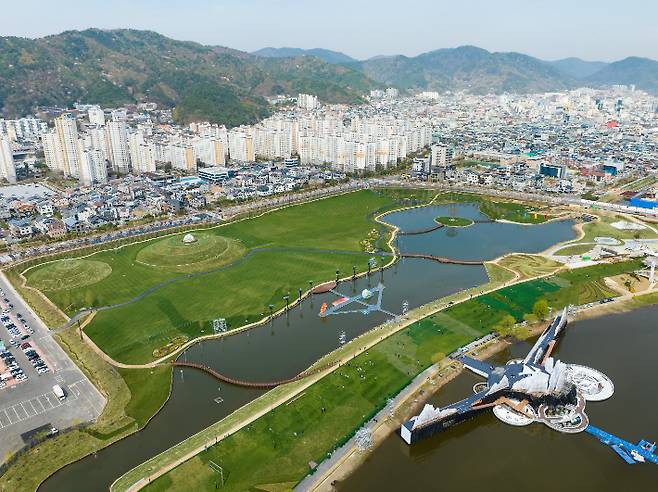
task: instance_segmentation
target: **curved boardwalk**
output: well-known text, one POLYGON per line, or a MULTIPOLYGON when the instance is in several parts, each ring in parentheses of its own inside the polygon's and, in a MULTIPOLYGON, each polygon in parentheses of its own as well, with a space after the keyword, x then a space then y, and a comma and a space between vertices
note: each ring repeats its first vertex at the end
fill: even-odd
MULTIPOLYGON (((399 231, 398 234, 402 236, 419 235, 429 233, 447 226, 445 224, 437 223, 436 225, 423 229, 408 231, 399 231)), ((468 219, 474 224, 482 224, 493 223, 496 221, 489 219, 468 219)))
POLYGON ((423 229, 411 231, 400 231, 399 230, 398 235, 406 235, 404 236, 413 235, 419 235, 432 232, 441 228, 445 227, 444 224, 437 223, 437 224, 431 227, 423 229))
POLYGON ((462 265, 482 265, 485 263, 484 260, 464 260, 454 259, 432 255, 427 254, 415 253, 400 253, 399 257, 406 258, 417 258, 430 260, 435 261, 440 263, 462 265))
POLYGON ((338 364, 338 362, 332 363, 312 371, 307 371, 299 374, 291 378, 282 380, 267 382, 253 382, 236 379, 226 376, 203 364, 191 362, 183 362, 178 361, 170 363, 173 367, 181 367, 197 369, 210 375, 223 382, 237 386, 262 389, 270 389, 285 384, 300 380, 327 369, 338 364))

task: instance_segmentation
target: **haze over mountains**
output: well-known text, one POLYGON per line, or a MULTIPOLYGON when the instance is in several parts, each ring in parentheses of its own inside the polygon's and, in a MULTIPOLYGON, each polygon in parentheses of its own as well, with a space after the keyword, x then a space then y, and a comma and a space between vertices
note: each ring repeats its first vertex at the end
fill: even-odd
POLYGON ((0 112, 5 116, 21 116, 31 113, 36 106, 56 105, 65 106, 80 102, 113 106, 151 100, 164 107, 173 107, 176 121, 208 120, 232 126, 252 122, 267 115, 272 109, 265 98, 279 94, 313 93, 326 103, 359 103, 371 89, 393 86, 407 92, 423 90, 463 90, 475 93, 534 92, 560 90, 582 86, 599 86, 615 84, 634 84, 639 88, 658 94, 658 62, 649 59, 630 57, 613 63, 589 62, 574 58, 547 62, 521 53, 498 53, 471 46, 434 50, 412 57, 400 55, 376 57, 360 61, 339 52, 324 49, 266 48, 250 53, 228 48, 174 40, 150 31, 88 29, 35 39, 0 37, 0 112))

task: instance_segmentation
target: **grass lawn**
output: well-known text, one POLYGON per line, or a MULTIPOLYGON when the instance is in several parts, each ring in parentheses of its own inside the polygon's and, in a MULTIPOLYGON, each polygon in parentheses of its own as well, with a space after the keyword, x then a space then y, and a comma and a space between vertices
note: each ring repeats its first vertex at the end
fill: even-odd
POLYGON ((117 360, 136 363, 153 360, 155 351, 178 337, 189 339, 209 333, 211 319, 224 316, 233 328, 261 319, 271 303, 277 310, 284 305, 283 296, 290 291, 294 297, 299 288, 307 290, 309 280, 317 283, 334 278, 336 269, 346 274, 356 265, 358 271, 366 270, 369 256, 363 250, 364 240, 382 245, 389 229, 374 223, 373 216, 380 211, 396 207, 398 203, 386 195, 364 190, 273 211, 252 219, 240 221, 211 229, 193 232, 197 241, 191 244, 182 243, 184 233, 135 243, 89 255, 78 253, 74 259, 61 259, 30 267, 25 273, 29 285, 41 288, 57 306, 71 316, 81 308, 113 305, 127 301, 160 284, 166 283, 153 293, 135 303, 99 312, 86 331, 100 347, 117 360), (209 272, 196 278, 188 275, 209 272))
POLYGON ((309 461, 321 462, 331 450, 345 442, 360 426, 418 373, 464 344, 490 331, 508 313, 520 321, 538 299, 546 298, 555 310, 571 302, 586 302, 609 295, 599 287, 602 278, 616 272, 632 270, 638 262, 625 263, 592 267, 557 275, 554 279, 531 281, 503 289, 454 306, 420 321, 390 337, 312 386, 300 397, 276 409, 150 484, 145 490, 152 491, 208 490, 214 488, 217 475, 208 465, 212 461, 224 468, 225 483, 222 490, 236 491, 251 490, 277 490, 270 487, 288 488, 307 475, 309 461))
POLYGON ((221 317, 226 318, 230 329, 262 319, 269 312, 268 305, 273 304, 275 311, 285 306, 284 295, 290 293, 292 299, 296 298, 299 287, 306 290, 311 280, 315 283, 334 278, 336 269, 344 273, 352 273, 352 266, 356 265, 359 270, 365 270, 370 256, 363 254, 290 253, 286 254, 276 251, 260 251, 240 264, 222 271, 173 283, 133 304, 98 312, 85 331, 105 352, 116 360, 126 363, 148 362, 154 359, 153 351, 165 345, 178 335, 191 338, 212 333, 212 320, 221 317))
MULTIPOLYGON (((246 248, 288 247, 332 249, 357 252, 362 250, 361 242, 374 226, 371 215, 373 211, 393 203, 390 199, 370 191, 359 191, 273 211, 262 216, 229 224, 201 232, 191 232, 205 239, 191 246, 207 256, 221 253, 225 240, 221 240, 204 252, 202 250, 209 242, 208 237, 214 235, 239 241, 246 248)), ((107 263, 111 268, 112 274, 90 285, 48 292, 48 296, 53 302, 70 315, 83 307, 111 305, 131 299, 154 285, 181 275, 180 268, 161 268, 162 253, 183 238, 184 234, 129 244, 119 248, 95 253, 87 259, 107 263), (155 267, 139 262, 145 258, 151 258, 154 253, 159 258, 155 267)), ((35 277, 45 276, 54 263, 45 263, 29 269, 25 274, 31 287, 35 277), (46 270, 46 274, 37 273, 42 269, 46 270)), ((203 268, 186 268, 185 271, 199 271, 203 268)), ((75 258, 87 253, 81 252, 71 256, 75 258)), ((210 265, 210 270, 217 265, 210 265)))
POLYGON ((440 216, 433 219, 438 223, 451 227, 466 227, 472 225, 473 221, 466 218, 456 217, 440 216))
POLYGON ((593 244, 575 244, 577 245, 567 246, 555 252, 555 255, 562 256, 579 256, 584 254, 592 250, 596 246, 593 244))
POLYGON ((87 345, 81 342, 75 330, 71 329, 56 334, 59 342, 76 363, 106 397, 108 402, 101 415, 96 422, 85 428, 62 433, 53 439, 46 440, 20 457, 0 478, 0 491, 5 492, 36 490, 40 483, 57 470, 70 463, 111 444, 121 438, 143 427, 167 399, 171 383, 171 368, 161 367, 150 370, 122 370, 118 371, 98 357, 87 345))
POLYGON ((658 236, 653 230, 647 228, 639 231, 627 230, 620 230, 609 224, 616 222, 629 220, 622 216, 616 215, 599 214, 600 219, 583 225, 585 236, 577 242, 593 243, 595 237, 610 237, 621 240, 626 239, 652 239, 658 236))
POLYGON ((524 279, 549 274, 561 268, 561 264, 538 255, 520 254, 515 254, 500 259, 498 263, 502 266, 517 272, 520 276, 519 279, 524 279))
POLYGON ((180 235, 168 237, 152 242, 140 250, 136 256, 136 261, 141 264, 176 272, 188 273, 206 271, 232 263, 246 253, 246 248, 237 240, 220 236, 209 232, 194 233, 194 243, 184 243, 180 235))

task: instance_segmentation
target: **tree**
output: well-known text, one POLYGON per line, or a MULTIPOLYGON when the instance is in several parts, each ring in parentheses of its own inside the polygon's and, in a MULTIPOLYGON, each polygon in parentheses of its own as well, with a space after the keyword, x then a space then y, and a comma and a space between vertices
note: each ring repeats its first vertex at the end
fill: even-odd
POLYGON ((516 324, 516 321, 514 317, 508 314, 506 314, 496 326, 494 330, 502 336, 509 336, 513 334, 513 330, 516 324))
POLYGON ((549 307, 547 301, 543 299, 536 301, 533 307, 533 314, 539 319, 545 319, 549 311, 549 307))

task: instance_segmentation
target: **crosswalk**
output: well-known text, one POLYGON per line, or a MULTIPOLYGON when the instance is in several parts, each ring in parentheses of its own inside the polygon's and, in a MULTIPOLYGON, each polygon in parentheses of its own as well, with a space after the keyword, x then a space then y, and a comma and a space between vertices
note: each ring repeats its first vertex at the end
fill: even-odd
POLYGON ((52 393, 47 393, 22 402, 18 403, 6 408, 0 409, 0 430, 2 429, 44 413, 61 406, 66 403, 78 399, 79 392, 70 391, 66 400, 61 401, 52 393))

